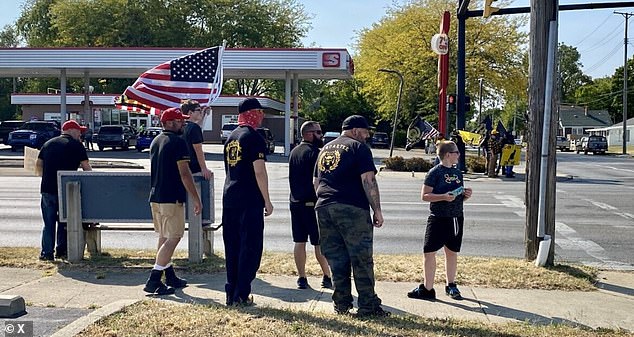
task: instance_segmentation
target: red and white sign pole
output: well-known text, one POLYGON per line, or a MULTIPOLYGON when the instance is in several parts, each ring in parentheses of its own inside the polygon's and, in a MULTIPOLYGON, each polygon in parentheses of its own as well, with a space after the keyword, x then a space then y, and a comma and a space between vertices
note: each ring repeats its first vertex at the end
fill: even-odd
POLYGON ((449 44, 448 35, 450 27, 450 13, 445 10, 440 25, 440 33, 435 35, 431 40, 432 50, 438 54, 438 86, 439 90, 438 109, 439 114, 438 119, 438 130, 442 133, 444 137, 447 137, 447 133, 448 117, 446 109, 447 105, 447 90, 449 75, 449 44))

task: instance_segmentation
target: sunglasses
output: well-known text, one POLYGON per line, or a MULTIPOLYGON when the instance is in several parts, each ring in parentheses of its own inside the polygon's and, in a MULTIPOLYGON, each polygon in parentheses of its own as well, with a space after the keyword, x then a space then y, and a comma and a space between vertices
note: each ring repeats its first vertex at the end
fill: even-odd
POLYGON ((451 151, 448 153, 459 154, 460 154, 460 151, 451 151))
POLYGON ((322 134, 322 131, 320 130, 314 130, 310 131, 310 132, 320 135, 322 134))

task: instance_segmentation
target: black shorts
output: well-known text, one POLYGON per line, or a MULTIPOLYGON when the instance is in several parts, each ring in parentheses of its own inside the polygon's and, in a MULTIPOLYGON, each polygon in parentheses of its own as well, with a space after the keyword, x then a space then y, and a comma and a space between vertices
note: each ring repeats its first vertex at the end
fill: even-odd
POLYGON ((441 217, 429 216, 426 229, 423 251, 425 253, 435 252, 445 246, 450 250, 454 252, 459 252, 461 247, 462 239, 463 235, 464 217, 441 217))
POLYGON ((310 236, 310 243, 315 246, 320 244, 319 231, 314 206, 314 202, 307 206, 305 203, 291 203, 290 207, 292 230, 293 241, 297 243, 303 243, 307 242, 310 236))

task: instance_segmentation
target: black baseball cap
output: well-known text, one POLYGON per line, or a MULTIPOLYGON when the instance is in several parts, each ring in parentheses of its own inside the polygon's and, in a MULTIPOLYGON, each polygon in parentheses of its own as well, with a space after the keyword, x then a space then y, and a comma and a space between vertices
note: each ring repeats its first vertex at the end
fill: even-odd
POLYGON ((263 108, 259 101, 255 98, 247 98, 240 103, 238 109, 238 113, 242 113, 250 110, 257 109, 263 109, 263 108))
POLYGON ((355 128, 359 128, 370 129, 369 125, 365 117, 358 115, 351 115, 344 120, 342 124, 342 130, 350 130, 355 128))

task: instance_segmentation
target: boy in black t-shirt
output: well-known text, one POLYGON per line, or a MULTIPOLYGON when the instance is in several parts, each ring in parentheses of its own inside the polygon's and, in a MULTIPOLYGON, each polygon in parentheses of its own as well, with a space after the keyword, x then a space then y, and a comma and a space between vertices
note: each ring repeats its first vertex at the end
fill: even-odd
POLYGON ((186 100, 181 105, 181 109, 182 113, 190 116, 183 129, 183 137, 187 143, 188 151, 190 159, 189 165, 192 175, 201 172, 206 181, 210 179, 212 175, 212 171, 207 167, 202 146, 204 140, 201 126, 209 111, 207 107, 203 109, 197 101, 193 100, 186 100))
POLYGON ((456 144, 451 141, 443 141, 438 144, 437 151, 441 163, 432 168, 426 176, 421 193, 422 201, 430 201, 430 215, 427 222, 424 245, 424 282, 407 294, 411 298, 435 300, 435 291, 433 287, 436 268, 436 252, 444 246, 447 284, 445 288, 447 295, 455 299, 461 299, 460 292, 455 283, 457 264, 457 255, 460 250, 462 241, 464 220, 463 211, 463 202, 472 196, 472 188, 464 188, 463 176, 461 171, 457 168, 460 152, 456 144))

